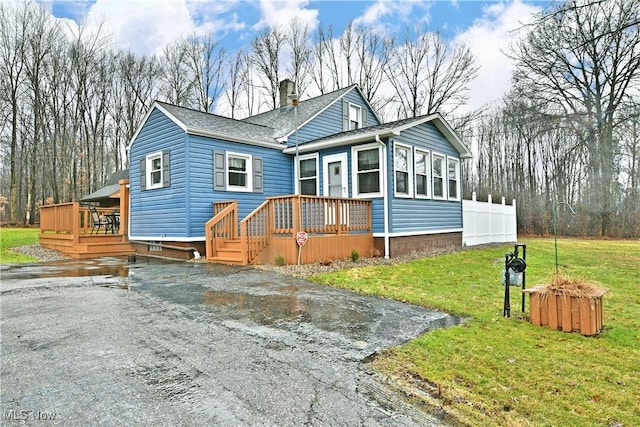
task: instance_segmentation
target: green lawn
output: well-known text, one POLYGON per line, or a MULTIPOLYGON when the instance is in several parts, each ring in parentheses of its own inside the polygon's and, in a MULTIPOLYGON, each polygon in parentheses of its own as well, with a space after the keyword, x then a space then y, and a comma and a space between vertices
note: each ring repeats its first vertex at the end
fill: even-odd
MULTIPOLYGON (((604 331, 596 337, 587 337, 532 325, 520 312, 521 294, 519 288, 511 288, 511 320, 502 317, 504 288, 500 284, 505 252, 513 250, 512 244, 500 248, 474 249, 393 266, 362 267, 311 277, 315 281, 360 292, 408 302, 464 316, 469 320, 462 325, 430 332, 406 344, 383 352, 372 364, 375 369, 391 377, 403 388, 430 390, 432 397, 417 398, 432 406, 444 408, 454 424, 509 426, 589 426, 640 425, 640 241, 583 240, 562 238, 558 241, 560 269, 568 276, 585 278, 610 289, 604 298, 604 331)), ((523 240, 527 245, 527 287, 550 281, 555 271, 553 239, 532 238, 523 240)))
POLYGON ((0 264, 6 264, 39 261, 35 258, 21 254, 11 250, 12 247, 16 247, 38 243, 38 237, 39 229, 35 228, 8 228, 2 227, 0 230, 0 264))

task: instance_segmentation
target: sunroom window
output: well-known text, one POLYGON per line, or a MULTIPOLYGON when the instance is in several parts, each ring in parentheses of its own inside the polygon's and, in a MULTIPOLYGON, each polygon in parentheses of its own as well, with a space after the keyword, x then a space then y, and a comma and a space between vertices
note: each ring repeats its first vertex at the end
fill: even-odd
POLYGON ((448 158, 448 198, 451 200, 459 200, 459 178, 460 174, 459 165, 459 160, 454 158, 448 158))
POLYGON ((401 197, 412 197, 412 192, 411 173, 410 169, 412 165, 412 154, 411 149, 412 148, 395 143, 394 149, 395 195, 401 197))
POLYGON ((444 198, 445 194, 444 179, 445 179, 444 170, 445 157, 440 155, 434 154, 432 162, 433 186, 433 198, 444 198))
POLYGON ((429 153, 418 150, 415 151, 415 183, 416 197, 430 197, 430 158, 429 153))
POLYGON ((356 190, 354 195, 363 196, 379 196, 381 191, 380 188, 381 177, 380 160, 380 149, 377 145, 353 148, 352 156, 355 160, 354 173, 354 178, 356 190))

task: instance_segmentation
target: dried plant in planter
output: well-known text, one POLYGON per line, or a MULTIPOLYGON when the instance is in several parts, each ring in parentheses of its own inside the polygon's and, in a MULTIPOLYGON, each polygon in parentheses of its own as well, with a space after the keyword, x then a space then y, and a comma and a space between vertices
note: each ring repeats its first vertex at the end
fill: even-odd
POLYGON ((579 332, 584 335, 594 335, 600 332, 602 328, 602 297, 609 289, 590 283, 584 279, 569 278, 563 275, 556 275, 550 285, 540 285, 523 291, 530 294, 530 319, 533 324, 562 330, 566 332, 579 332))

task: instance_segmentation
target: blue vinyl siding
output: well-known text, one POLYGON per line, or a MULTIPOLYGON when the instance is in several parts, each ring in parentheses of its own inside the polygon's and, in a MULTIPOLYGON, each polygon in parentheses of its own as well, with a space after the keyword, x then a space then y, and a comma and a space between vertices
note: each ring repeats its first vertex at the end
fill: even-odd
POLYGON ((293 183, 292 172, 293 160, 291 156, 284 154, 279 150, 197 136, 188 135, 190 159, 190 175, 189 190, 190 220, 189 237, 204 237, 204 225, 213 215, 213 202, 219 201, 238 200, 238 219, 242 220, 264 201, 268 197, 279 195, 293 194, 293 183), (263 161, 264 192, 214 191, 213 172, 213 151, 227 151, 261 157, 263 161))
POLYGON ((186 235, 188 212, 188 207, 186 203, 185 191, 186 176, 187 172, 185 158, 185 132, 157 109, 152 112, 140 131, 130 150, 130 199, 131 203, 130 218, 130 235, 139 237, 143 236, 156 237, 182 237, 186 235), (170 187, 147 190, 140 190, 140 159, 162 150, 170 150, 171 183, 170 187))
MULTIPOLYGON (((362 107, 363 111, 367 110, 367 125, 371 126, 380 124, 374 114, 360 94, 357 90, 351 90, 346 94, 309 122, 298 130, 298 138, 299 144, 338 133, 343 132, 343 108, 342 99, 346 99, 349 103, 356 104, 362 107)), ((289 137, 287 144, 290 146, 295 146, 295 133, 289 137)))
MULTIPOLYGON (((462 202, 445 200, 414 198, 405 198, 393 197, 394 191, 393 167, 394 163, 393 154, 393 144, 389 140, 388 145, 389 172, 388 176, 390 208, 390 233, 426 232, 455 229, 462 229, 462 202)), ((392 138, 393 141, 418 148, 427 150, 459 159, 459 153, 446 139, 432 123, 425 123, 404 131, 399 136, 392 138)))

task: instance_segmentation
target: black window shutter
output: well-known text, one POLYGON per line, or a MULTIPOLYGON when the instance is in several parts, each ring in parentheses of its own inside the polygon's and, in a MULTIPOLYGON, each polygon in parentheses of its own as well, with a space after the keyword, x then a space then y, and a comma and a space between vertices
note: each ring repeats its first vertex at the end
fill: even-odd
POLYGON ((140 190, 143 191, 146 189, 146 159, 144 156, 140 161, 140 190))
POLYGON ((163 179, 162 186, 164 187, 168 187, 171 185, 170 166, 170 151, 166 150, 162 152, 162 163, 163 171, 162 175, 163 179))
POLYGON ((219 191, 225 191, 226 187, 225 182, 225 153, 223 152, 213 151, 214 176, 214 190, 219 191))
POLYGON ((343 131, 345 131, 349 130, 349 104, 346 99, 343 99, 342 105, 343 111, 342 110, 343 116, 343 131))
POLYGON ((253 158, 253 191, 259 193, 263 193, 263 158, 255 156, 253 158))

